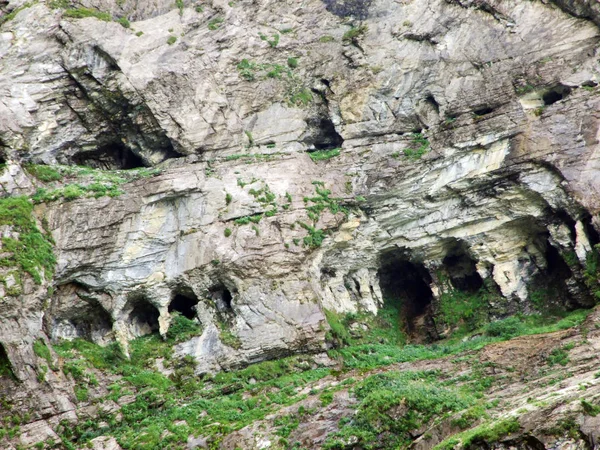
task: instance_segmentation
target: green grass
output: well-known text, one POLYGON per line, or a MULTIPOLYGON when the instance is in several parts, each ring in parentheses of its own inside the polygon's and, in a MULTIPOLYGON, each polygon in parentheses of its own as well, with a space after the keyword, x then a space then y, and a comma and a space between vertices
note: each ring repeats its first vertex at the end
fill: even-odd
POLYGON ((24 166, 25 170, 39 180, 43 182, 47 182, 58 181, 62 180, 63 176, 60 171, 53 167, 44 165, 28 164, 24 166))
POLYGON ((424 425, 430 425, 435 418, 440 418, 449 413, 459 411, 475 404, 476 398, 468 392, 455 388, 447 387, 440 384, 440 373, 435 371, 419 372, 401 371, 392 371, 370 376, 355 386, 354 393, 360 402, 355 416, 337 432, 329 435, 323 447, 325 449, 346 449, 345 443, 350 440, 359 444, 361 448, 370 449, 404 448, 413 441, 413 433, 424 425))
POLYGON ((47 362, 49 366, 52 366, 52 358, 50 350, 42 339, 39 339, 34 342, 33 347, 34 352, 38 357, 42 358, 47 362))
MULTIPOLYGON (((103 348, 85 341, 63 342, 54 348, 65 360, 65 365, 77 381, 76 395, 79 401, 89 401, 90 375, 93 368, 116 374, 115 382, 110 388, 109 398, 116 400, 129 392, 136 392, 136 401, 121 408, 122 419, 118 422, 113 414, 102 417, 109 425, 109 429, 99 429, 97 420, 82 422, 76 426, 59 430, 65 448, 83 448, 91 439, 102 434, 114 436, 123 447, 140 449, 177 448, 184 446, 190 434, 212 436, 211 449, 219 448, 219 437, 263 418, 282 406, 294 404, 306 396, 298 393, 298 388, 329 375, 329 369, 313 367, 310 357, 299 356, 256 364, 244 369, 201 378, 193 376, 193 359, 173 360, 170 346, 176 341, 164 342, 156 334, 131 341, 132 356, 130 361, 122 359, 116 347, 103 348), (164 364, 174 369, 174 374, 168 377, 155 370, 154 360, 159 357, 164 358, 164 364), (178 426, 173 423, 184 419, 188 425, 178 426), (170 432, 168 436, 162 435, 166 429, 170 432)), ((293 421, 279 423, 280 436, 293 428, 293 421)), ((185 327, 184 334, 188 331, 188 323, 185 327)))
POLYGON ((41 284, 43 278, 51 279, 56 261, 53 251, 53 242, 49 234, 43 233, 38 229, 33 213, 33 204, 25 197, 11 197, 0 200, 0 226, 5 225, 11 226, 12 230, 19 233, 18 237, 2 237, 3 252, 8 253, 8 256, 0 257, 0 266, 9 267, 17 267, 22 271, 30 274, 36 284, 41 284))
POLYGON ((357 27, 353 27, 349 30, 344 33, 342 40, 345 42, 350 42, 354 43, 362 36, 368 31, 368 29, 367 25, 361 25, 357 27))
POLYGON ((76 8, 71 8, 64 11, 64 17, 80 19, 83 18, 93 17, 103 21, 111 21, 112 19, 110 14, 93 9, 82 7, 76 8))
POLYGON ((84 167, 62 166, 47 167, 31 165, 26 169, 40 180, 46 182, 59 180, 66 181, 78 180, 78 182, 64 184, 60 187, 52 189, 45 188, 39 188, 31 199, 36 203, 41 203, 62 200, 70 201, 83 197, 91 197, 98 198, 104 196, 116 197, 124 193, 119 187, 126 183, 140 179, 154 176, 161 173, 160 169, 143 168, 139 169, 106 171, 84 167))
POLYGON ((317 161, 328 160, 334 157, 336 157, 340 155, 340 148, 333 148, 335 149, 325 150, 319 150, 311 152, 309 152, 309 155, 312 160, 316 162, 317 161))
POLYGON ((546 317, 537 315, 527 316, 514 316, 520 321, 520 325, 516 328, 511 324, 512 332, 499 334, 494 330, 490 336, 486 330, 491 324, 472 332, 472 337, 466 340, 464 334, 460 333, 448 339, 429 345, 391 345, 387 343, 359 343, 332 351, 332 356, 343 358, 346 369, 372 369, 392 364, 423 360, 435 359, 468 351, 476 351, 492 343, 503 341, 514 337, 553 332, 580 325, 589 314, 590 310, 576 310, 563 317, 546 317))
POLYGON ((460 443, 462 448, 466 449, 473 448, 480 448, 477 444, 485 444, 488 446, 498 441, 511 433, 519 431, 520 427, 518 420, 513 417, 483 424, 454 436, 450 437, 434 447, 435 450, 453 450, 460 443))
POLYGON ((429 151, 430 145, 428 140, 420 133, 413 133, 411 141, 411 147, 407 148, 403 150, 404 155, 413 160, 420 159, 423 155, 429 151))
POLYGON ((0 26, 9 21, 14 19, 17 14, 22 11, 32 6, 39 2, 36 0, 32 2, 27 2, 21 6, 16 8, 12 11, 10 13, 3 15, 5 16, 0 17, 0 26))
POLYGON ((131 26, 129 21, 126 17, 122 17, 118 19, 117 18, 116 22, 123 26, 123 27, 127 29, 131 26))
POLYGON ((224 21, 225 20, 221 17, 217 17, 212 19, 208 22, 208 29, 212 31, 217 30, 221 25, 224 21))

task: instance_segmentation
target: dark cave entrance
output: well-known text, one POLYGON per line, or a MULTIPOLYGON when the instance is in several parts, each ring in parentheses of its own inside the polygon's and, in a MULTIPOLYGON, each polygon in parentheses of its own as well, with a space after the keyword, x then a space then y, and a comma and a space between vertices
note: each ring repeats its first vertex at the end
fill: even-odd
POLYGON ((176 293, 168 307, 169 313, 178 312, 185 317, 192 320, 196 318, 197 314, 196 307, 199 302, 199 300, 192 291, 184 293, 176 293))
POLYGON ((0 378, 9 377, 7 378, 15 379, 14 373, 12 367, 12 365, 9 358, 3 343, 0 342, 0 378))
POLYGON ((344 141, 341 135, 338 134, 332 121, 329 117, 321 116, 307 121, 307 122, 312 132, 309 137, 303 141, 308 145, 315 148, 313 151, 336 149, 341 147, 344 141))
POLYGON ((464 242, 456 241, 451 247, 447 254, 442 261, 444 270, 448 277, 451 285, 454 289, 471 294, 478 292, 483 286, 483 281, 476 268, 476 261, 469 255, 467 246, 464 242))
POLYGON ((109 144, 99 148, 94 151, 77 153, 72 158, 73 162, 78 165, 92 167, 90 168, 105 170, 125 170, 143 167, 147 166, 141 158, 128 148, 121 144, 109 144))
POLYGON ((588 238, 589 242, 592 247, 600 243, 600 235, 594 226, 591 215, 586 215, 582 220, 585 232, 588 238))
POLYGON ((382 256, 379 272, 380 287, 386 302, 397 305, 401 316, 405 320, 408 333, 427 339, 436 338, 431 313, 431 306, 433 299, 433 294, 430 287, 432 280, 426 268, 421 264, 410 261, 403 252, 392 252, 382 256))
POLYGON ((548 90, 541 96, 545 106, 551 105, 565 98, 570 94, 571 90, 569 87, 562 85, 558 85, 553 87, 548 90))
POLYGON ((219 284, 209 290, 209 297, 213 300, 218 311, 224 313, 232 313, 233 311, 232 306, 233 296, 230 290, 222 284, 219 284))
POLYGON ((80 316, 70 318, 69 321, 76 330, 77 336, 95 342, 102 338, 113 330, 113 320, 109 313, 98 303, 94 301, 95 302, 88 302, 88 306, 80 316))
POLYGON ((156 307, 143 298, 138 298, 130 301, 131 310, 128 316, 130 327, 130 331, 136 336, 140 336, 153 333, 159 330, 159 312, 156 307))

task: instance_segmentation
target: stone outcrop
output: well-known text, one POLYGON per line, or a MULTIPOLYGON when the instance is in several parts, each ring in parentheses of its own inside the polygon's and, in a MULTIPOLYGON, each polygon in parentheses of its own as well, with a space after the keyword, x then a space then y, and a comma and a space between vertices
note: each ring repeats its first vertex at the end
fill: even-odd
MULTIPOLYGON (((95 17, 72 18, 52 2, 9 2, 1 7, 16 14, 0 26, 0 168, 1 196, 32 195, 38 190, 78 183, 74 178, 42 183, 25 171, 25 163, 83 165, 103 170, 157 167, 160 173, 121 185, 122 195, 43 202, 36 206, 36 216, 52 235, 57 263, 54 276, 38 285, 24 274, 19 290, 3 271, 0 286, 0 343, 15 376, 30 392, 38 385, 39 358, 31 348, 36 339, 85 338, 103 344, 117 340, 125 353, 132 338, 154 331, 166 335, 174 311, 195 313, 202 325, 203 334, 177 346, 177 354, 194 356, 198 375, 298 352, 323 351, 327 326, 323 308, 340 312, 377 311, 386 299, 400 293, 408 297, 407 313, 417 328, 427 328, 427 338, 444 336, 448 329, 443 322, 433 323, 441 294, 449 288, 472 293, 484 286, 491 292, 490 319, 535 310, 534 296, 543 290, 557 307, 590 307, 596 302, 585 271, 600 228, 598 41, 598 6, 592 1, 372 1, 364 21, 337 16, 344 12, 318 0, 255 1, 188 3, 177 9, 169 2, 85 0, 80 5, 130 19, 130 27, 95 17), (309 154, 339 148, 339 156, 315 162, 309 154)), ((47 391, 31 400, 45 399, 50 415, 73 414, 63 381, 48 379, 47 391)), ((8 236, 12 227, 0 225, 0 232, 8 236)), ((10 397, 18 390, 5 380, 10 397)))

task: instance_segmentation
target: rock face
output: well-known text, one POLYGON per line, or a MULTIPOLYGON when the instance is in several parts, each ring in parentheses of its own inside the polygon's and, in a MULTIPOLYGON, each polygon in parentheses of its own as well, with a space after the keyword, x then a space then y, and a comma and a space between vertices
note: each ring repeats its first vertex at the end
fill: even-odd
MULTIPOLYGON (((24 171, 25 163, 83 165, 102 170, 160 167, 160 173, 121 185, 122 195, 44 202, 35 207, 36 216, 53 238, 57 260, 54 276, 37 285, 26 275, 16 290, 7 270, 0 273, 0 349, 16 377, 30 391, 39 385, 34 368, 41 364, 31 347, 36 340, 81 337, 101 343, 117 341, 126 353, 129 339, 156 330, 166 335, 174 310, 200 318, 203 334, 176 347, 179 354, 194 356, 198 374, 295 353, 324 350, 325 308, 339 312, 377 311, 386 297, 406 296, 406 314, 415 329, 428 329, 415 339, 437 338, 448 332, 444 322, 435 322, 440 296, 449 289, 472 293, 485 286, 491 294, 489 318, 535 310, 535 298, 543 291, 555 306, 571 308, 595 304, 585 270, 600 230, 599 83, 598 49, 600 12, 593 1, 454 0, 365 2, 364 21, 344 17, 338 2, 250 0, 229 3, 219 0, 172 9, 171 1, 150 2, 89 0, 80 5, 130 19, 130 27, 95 17, 75 18, 54 2, 9 2, 1 7, 12 16, 0 24, 0 165, 1 196, 32 195, 39 187, 50 188, 24 171), (339 148, 339 156, 319 162, 308 155, 339 148)), ((75 409, 61 392, 61 380, 48 380, 47 394, 38 394, 48 405, 48 415, 67 414, 75 409)), ((0 232, 8 237, 12 226, 0 224, 0 232)), ((9 397, 18 391, 6 380, 9 397)))

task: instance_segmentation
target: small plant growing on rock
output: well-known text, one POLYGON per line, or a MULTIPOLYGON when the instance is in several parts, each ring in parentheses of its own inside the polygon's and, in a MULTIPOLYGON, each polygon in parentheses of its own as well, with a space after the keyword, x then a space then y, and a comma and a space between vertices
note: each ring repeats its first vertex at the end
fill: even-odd
POLYGON ((224 19, 220 17, 215 17, 217 18, 211 19, 208 23, 208 29, 212 31, 216 30, 220 27, 224 20, 224 19))
POLYGON ((230 228, 226 228, 224 231, 224 236, 226 237, 230 237, 232 233, 232 230, 230 228))
POLYGON ((350 43, 357 46, 358 41, 368 30, 368 25, 361 25, 357 27, 353 27, 344 34, 342 40, 347 43, 350 43))
POLYGON ((129 20, 125 17, 122 17, 116 20, 116 21, 125 28, 130 28, 130 24, 129 20))
POLYGON ((169 36, 168 40, 167 38, 167 43, 168 45, 172 45, 177 41, 177 37, 173 36, 169 36))

